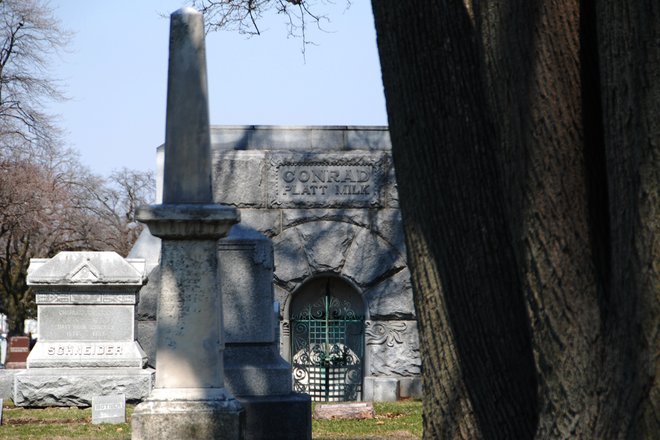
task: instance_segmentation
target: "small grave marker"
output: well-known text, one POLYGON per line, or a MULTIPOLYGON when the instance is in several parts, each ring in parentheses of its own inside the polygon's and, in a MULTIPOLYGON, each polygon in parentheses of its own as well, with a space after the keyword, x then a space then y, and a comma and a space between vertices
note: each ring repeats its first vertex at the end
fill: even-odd
POLYGON ((8 369, 21 369, 26 368, 26 362, 30 349, 30 338, 26 336, 14 336, 9 338, 7 358, 5 367, 8 369))
POLYGON ((370 419, 376 417, 372 402, 357 402, 355 403, 329 404, 319 405, 316 406, 313 415, 315 420, 334 419, 370 419))
POLYGON ((3 408, 3 399, 0 399, 0 425, 2 425, 3 408))
POLYGON ((92 424, 108 423, 112 423, 114 424, 126 422, 126 412, 125 397, 124 393, 119 395, 99 396, 94 396, 92 399, 92 424))

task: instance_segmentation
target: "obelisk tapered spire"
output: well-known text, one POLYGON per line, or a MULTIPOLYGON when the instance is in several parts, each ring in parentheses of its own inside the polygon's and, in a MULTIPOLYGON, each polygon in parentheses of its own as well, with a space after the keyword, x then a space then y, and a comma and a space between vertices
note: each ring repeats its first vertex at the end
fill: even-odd
POLYGON ((168 79, 163 199, 163 204, 190 203, 212 203, 212 195, 207 77, 203 19, 201 13, 190 7, 185 7, 171 13, 168 79))

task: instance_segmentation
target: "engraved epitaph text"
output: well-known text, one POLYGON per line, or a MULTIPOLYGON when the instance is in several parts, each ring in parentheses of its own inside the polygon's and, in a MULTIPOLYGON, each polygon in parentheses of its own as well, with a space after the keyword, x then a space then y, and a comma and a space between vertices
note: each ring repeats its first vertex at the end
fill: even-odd
POLYGON ((352 202, 365 203, 372 203, 376 194, 376 189, 374 179, 374 165, 338 165, 315 162, 299 162, 297 163, 283 163, 277 168, 278 184, 278 202, 288 202, 315 203, 319 204, 330 203, 348 203, 352 202))

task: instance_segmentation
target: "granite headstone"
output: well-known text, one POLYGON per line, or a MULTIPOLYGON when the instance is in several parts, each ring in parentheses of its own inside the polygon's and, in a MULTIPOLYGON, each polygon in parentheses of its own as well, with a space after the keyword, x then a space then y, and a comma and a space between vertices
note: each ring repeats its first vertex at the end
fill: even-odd
POLYGON ((9 338, 8 349, 5 368, 10 369, 21 369, 26 368, 26 364, 30 349, 30 338, 26 336, 14 336, 9 338))
POLYGON ((62 252, 50 259, 32 259, 28 272, 27 282, 35 292, 40 337, 27 359, 27 370, 16 375, 14 379, 14 402, 20 406, 89 406, 93 395, 122 392, 131 400, 138 400, 147 396, 153 384, 153 370, 144 368, 147 358, 136 340, 135 312, 140 288, 144 283, 144 259, 126 260, 114 252, 62 252))

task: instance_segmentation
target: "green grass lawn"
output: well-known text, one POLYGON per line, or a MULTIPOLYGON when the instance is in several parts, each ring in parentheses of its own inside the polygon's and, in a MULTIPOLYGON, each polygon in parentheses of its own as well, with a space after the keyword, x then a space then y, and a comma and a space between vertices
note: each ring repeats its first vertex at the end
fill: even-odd
MULTIPOLYGON (((23 439, 27 440, 38 439, 60 440, 69 439, 131 439, 130 421, 133 405, 127 405, 127 417, 130 423, 120 424, 108 424, 92 425, 91 420, 91 408, 59 408, 29 409, 14 407, 11 403, 5 401, 2 424, 0 428, 0 439, 23 439)), ((421 401, 402 401, 390 403, 375 403, 376 418, 364 420, 333 420, 313 421, 313 438, 319 440, 342 439, 363 440, 370 439, 409 440, 421 438, 422 433, 421 412, 421 401)))
POLYGON ((375 403, 376 418, 361 420, 313 420, 312 430, 314 439, 324 440, 337 439, 348 439, 359 440, 372 439, 409 440, 422 438, 422 430, 421 401, 401 401, 388 403, 375 403))
MULTIPOLYGON (((2 426, 0 426, 0 439, 23 439, 27 440, 38 439, 60 440, 65 439, 130 439, 130 424, 92 424, 92 415, 91 408, 67 408, 55 407, 39 409, 32 408, 28 409, 16 407, 5 401, 3 412, 2 426)), ((127 417, 129 421, 134 406, 127 405, 127 417)))

